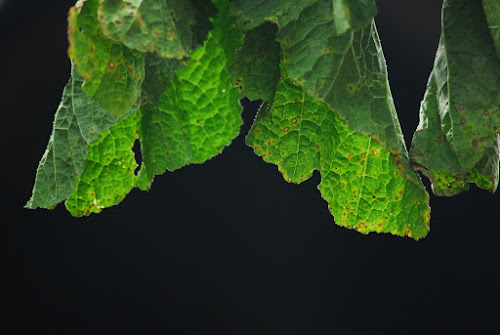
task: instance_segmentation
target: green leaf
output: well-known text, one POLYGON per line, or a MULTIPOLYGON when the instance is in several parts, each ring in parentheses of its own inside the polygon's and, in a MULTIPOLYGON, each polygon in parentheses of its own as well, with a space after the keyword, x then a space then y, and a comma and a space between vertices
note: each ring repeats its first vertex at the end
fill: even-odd
POLYGON ((145 77, 142 85, 141 100, 141 104, 148 103, 153 104, 158 102, 168 86, 168 82, 172 79, 176 71, 186 66, 185 62, 175 59, 164 59, 153 53, 149 53, 145 55, 145 77))
POLYGON ((324 101, 330 92, 344 61, 345 56, 350 50, 353 38, 352 30, 339 36, 336 31, 332 2, 321 0, 303 11, 297 20, 291 22, 279 30, 277 38, 282 47, 284 60, 290 77, 303 85, 308 93, 315 97, 320 101, 324 101))
POLYGON ((99 213, 102 209, 119 203, 132 189, 136 184, 137 178, 134 172, 137 166, 132 148, 138 136, 137 126, 139 113, 136 112, 117 123, 108 130, 103 131, 90 146, 88 156, 85 162, 85 170, 78 180, 74 190, 65 202, 65 206, 73 216, 89 215, 91 213, 99 213))
POLYGON ((500 60, 496 54, 480 2, 473 0, 446 0, 443 5, 443 16, 442 34, 438 49, 434 66, 420 111, 420 124, 414 135, 410 154, 415 166, 431 179, 434 193, 441 195, 450 196, 468 189, 468 183, 475 183, 481 188, 494 192, 498 186, 499 165, 500 93, 500 60))
MULTIPOLYGON (((219 153, 238 133, 241 122, 241 108, 238 103, 239 94, 237 88, 233 88, 225 67, 234 61, 235 52, 241 45, 243 38, 229 15, 227 0, 216 1, 220 10, 213 22, 215 27, 209 34, 208 39, 203 46, 191 52, 191 57, 186 67, 178 71, 168 80, 167 87, 157 104, 142 106, 139 111, 117 123, 109 130, 103 132, 90 146, 83 173, 79 177, 73 191, 66 201, 66 206, 73 216, 87 215, 100 212, 104 208, 117 204, 135 187, 146 190, 156 174, 162 174, 166 169, 174 170, 191 163, 201 163, 219 153), (135 174, 137 166, 132 149, 136 139, 140 139, 143 160, 139 173, 135 174)), ((153 55, 153 66, 155 60, 159 62, 153 77, 171 76, 173 71, 165 70, 163 60, 153 55)))
POLYGON ((284 72, 280 73, 284 78, 278 83, 276 95, 271 106, 265 104, 259 112, 258 117, 247 138, 247 142, 264 160, 275 164, 288 182, 300 183, 310 178, 314 170, 320 171, 322 181, 318 187, 323 197, 328 203, 329 209, 334 216, 336 224, 365 233, 374 232, 385 232, 417 239, 424 237, 429 229, 429 217, 428 196, 422 185, 406 178, 404 168, 394 155, 372 138, 357 133, 348 127, 337 114, 324 103, 319 103, 308 95, 301 86, 289 79, 284 72))
POLYGON ((70 10, 68 22, 69 56, 77 66, 79 72, 85 80, 83 88, 86 93, 92 97, 108 112, 118 117, 126 115, 135 104, 139 96, 142 83, 144 79, 144 56, 139 52, 130 49, 123 45, 108 38, 102 33, 97 16, 98 0, 81 0, 70 10))
POLYGON ((189 56, 189 51, 204 40, 208 32, 212 27, 208 18, 215 14, 215 9, 209 1, 173 0, 134 0, 130 1, 114 0, 99 0, 98 14, 104 32, 109 38, 122 43, 129 48, 144 52, 153 52, 164 58, 174 58, 181 59, 189 56))
POLYGON ((101 108, 95 101, 82 91, 83 78, 78 74, 76 68, 72 65, 72 75, 63 92, 62 100, 55 114, 53 129, 47 148, 38 166, 32 197, 25 207, 34 209, 38 207, 47 208, 52 208, 68 197, 74 188, 77 180, 84 170, 84 163, 88 153, 89 144, 94 141, 102 131, 112 126, 118 119, 101 108))
POLYGON ((276 26, 269 23, 265 23, 258 27, 253 29, 246 33, 243 45, 237 54, 235 62, 227 68, 233 82, 239 89, 242 95, 247 97, 251 100, 256 100, 261 99, 265 101, 271 102, 276 90, 276 85, 279 79, 279 59, 280 47, 279 43, 275 41, 276 37, 276 26))
POLYGON ((296 0, 292 1, 272 0, 235 0, 231 2, 231 14, 236 17, 239 26, 247 30, 253 29, 266 21, 277 24, 280 28, 291 21, 296 20, 300 13, 306 8, 314 4, 317 0, 296 0))
POLYGON ((333 0, 333 9, 335 25, 338 34, 342 34, 350 30, 354 31, 365 27, 369 25, 372 19, 377 13, 377 8, 374 0, 333 0))
POLYGON ((238 103, 239 92, 233 87, 229 76, 224 68, 233 62, 237 48, 241 46, 243 35, 237 30, 228 10, 227 1, 218 1, 219 12, 214 20, 214 28, 203 46, 193 51, 187 67, 177 72, 169 83, 168 87, 157 105, 142 106, 141 139, 144 161, 149 181, 153 179, 154 175, 161 174, 167 169, 171 171, 192 163, 201 163, 218 154, 237 136, 241 122, 241 108, 238 103))
POLYGON ((496 50, 497 56, 500 57, 500 2, 497 0, 482 0, 483 6, 487 21, 491 34, 496 50))

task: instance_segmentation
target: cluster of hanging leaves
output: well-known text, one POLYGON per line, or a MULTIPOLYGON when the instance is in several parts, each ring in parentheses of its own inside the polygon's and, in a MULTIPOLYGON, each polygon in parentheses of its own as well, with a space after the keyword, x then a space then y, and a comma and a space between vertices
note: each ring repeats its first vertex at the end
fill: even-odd
POLYGON ((88 215, 118 203, 135 187, 148 190, 155 176, 194 163, 201 163, 218 154, 237 136, 242 122, 239 98, 263 101, 246 143, 266 161, 275 164, 286 181, 298 184, 310 178, 314 170, 320 171, 321 181, 318 188, 337 224, 365 233, 382 232, 419 239, 428 234, 430 217, 429 196, 415 170, 420 170, 432 180, 433 191, 439 195, 452 195, 467 189, 470 182, 494 193, 498 184, 500 108, 500 3, 496 0, 444 0, 442 36, 421 109, 421 120, 408 155, 390 91, 385 61, 374 21, 377 10, 373 0, 81 0, 70 10, 68 34, 72 73, 55 116, 54 126, 47 149, 40 162, 28 208, 52 208, 62 201, 73 216, 88 215), (143 160, 139 167, 132 148, 139 142, 143 160))

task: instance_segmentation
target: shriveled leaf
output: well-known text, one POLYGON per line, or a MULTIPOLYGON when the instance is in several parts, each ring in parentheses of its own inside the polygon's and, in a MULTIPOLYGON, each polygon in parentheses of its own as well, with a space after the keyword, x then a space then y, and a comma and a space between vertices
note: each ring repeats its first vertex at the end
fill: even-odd
POLYGON ((55 114, 53 129, 47 148, 38 167, 32 196, 26 206, 33 209, 38 207, 47 208, 52 208, 68 197, 74 188, 77 179, 82 173, 84 169, 84 163, 88 153, 89 144, 94 141, 102 131, 112 126, 118 119, 101 108, 95 101, 82 91, 83 78, 79 75, 75 67, 72 66, 72 75, 63 92, 62 100, 55 114))
POLYGON ((251 100, 256 100, 261 99, 265 101, 271 102, 276 90, 276 85, 279 79, 279 62, 280 46, 276 39, 276 26, 270 23, 265 23, 258 27, 251 30, 245 34, 245 40, 242 47, 238 51, 235 62, 228 68, 232 82, 240 90, 241 94, 251 100))
POLYGON ((104 32, 109 38, 122 43, 129 48, 144 52, 153 52, 164 58, 174 58, 181 59, 189 56, 189 51, 204 40, 208 32, 212 27, 208 17, 215 15, 215 9, 210 1, 174 0, 132 0, 128 1, 116 0, 99 0, 98 16, 104 32))
POLYGON ((69 56, 76 64, 79 72, 85 80, 83 88, 86 93, 92 97, 108 112, 118 117, 125 115, 130 111, 135 104, 139 96, 142 83, 144 79, 144 57, 142 53, 130 49, 123 45, 108 38, 102 33, 97 16, 98 0, 81 0, 70 10, 68 22, 69 56))
POLYGON ((494 192, 498 186, 499 162, 500 97, 500 60, 496 54, 480 2, 473 0, 445 0, 443 7, 443 21, 442 34, 433 69, 421 109, 419 126, 414 135, 410 154, 416 168, 421 170, 432 180, 434 194, 450 196, 468 189, 470 183, 476 183, 479 187, 494 192))
POLYGON ((91 213, 99 213, 102 209, 119 203, 131 190, 137 182, 137 178, 134 172, 137 166, 132 148, 138 136, 137 126, 139 113, 136 112, 117 123, 109 129, 102 132, 95 141, 90 144, 89 151, 85 164, 84 172, 78 179, 75 189, 65 202, 66 207, 73 216, 89 215, 91 213))
POLYGON ((337 114, 325 103, 319 103, 308 95, 301 86, 295 83, 282 72, 283 79, 278 83, 276 95, 272 106, 264 105, 259 112, 258 117, 247 138, 247 142, 264 160, 276 164, 287 182, 300 183, 310 178, 314 170, 320 171, 322 181, 318 187, 337 223, 342 226, 357 230, 363 233, 382 232, 411 237, 418 239, 424 237, 429 229, 429 217, 428 196, 421 183, 406 179, 404 169, 393 154, 370 137, 358 134, 347 126, 337 114))

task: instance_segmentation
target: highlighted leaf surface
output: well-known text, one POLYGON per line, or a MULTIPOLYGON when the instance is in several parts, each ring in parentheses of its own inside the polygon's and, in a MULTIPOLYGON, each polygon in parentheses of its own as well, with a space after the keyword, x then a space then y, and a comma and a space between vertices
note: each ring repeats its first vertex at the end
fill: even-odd
POLYGON ((278 83, 277 90, 273 105, 264 105, 247 139, 248 144, 254 147, 255 152, 267 161, 275 164, 288 182, 300 183, 310 178, 314 170, 319 170, 322 181, 318 187, 323 197, 327 202, 337 224, 366 233, 376 231, 411 237, 417 239, 425 236, 429 229, 429 211, 427 194, 421 185, 405 178, 404 170, 391 153, 370 137, 358 134, 349 128, 327 104, 317 102, 306 94, 302 87, 285 76, 281 73, 285 78, 278 83))
POLYGON ((137 166, 132 148, 138 136, 137 126, 138 118, 138 113, 136 112, 117 123, 108 130, 103 131, 90 146, 88 156, 85 162, 85 168, 73 191, 64 204, 73 216, 89 215, 91 213, 99 213, 102 209, 119 203, 131 190, 137 184, 137 178, 134 172, 137 166))
POLYGON ((155 174, 161 174, 167 169, 171 171, 191 163, 201 163, 219 153, 237 136, 242 121, 240 116, 241 108, 238 103, 239 92, 233 87, 229 76, 224 68, 233 62, 237 48, 241 46, 243 36, 236 28, 232 19, 228 14, 228 6, 222 0, 219 12, 214 21, 214 27, 203 47, 193 51, 187 67, 177 72, 157 105, 142 107, 141 138, 144 162, 147 169, 148 179, 152 180, 155 174))
POLYGON ((432 180, 433 190, 436 194, 449 196, 468 189, 470 183, 476 183, 479 187, 494 192, 498 186, 499 162, 500 97, 500 60, 497 56, 480 2, 473 0, 446 0, 443 6, 443 21, 442 34, 433 69, 420 113, 420 124, 413 138, 411 156, 416 166, 432 180))

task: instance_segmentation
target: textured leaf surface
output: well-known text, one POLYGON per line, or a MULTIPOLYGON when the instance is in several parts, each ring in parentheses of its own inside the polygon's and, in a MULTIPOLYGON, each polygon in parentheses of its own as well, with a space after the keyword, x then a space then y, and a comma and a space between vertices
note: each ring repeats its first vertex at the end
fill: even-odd
POLYGON ((152 104, 157 103, 165 91, 169 81, 174 76, 175 72, 185 66, 185 62, 174 59, 165 59, 158 56, 155 54, 149 53, 145 55, 145 78, 142 86, 141 99, 141 103, 148 103, 152 104))
POLYGON ((351 48, 353 37, 352 30, 339 36, 336 31, 332 1, 321 0, 303 11, 297 20, 291 22, 279 30, 277 38, 281 45, 286 66, 290 77, 301 83, 310 94, 322 101, 330 92, 346 55, 351 48))
POLYGON ((366 27, 377 13, 377 8, 374 0, 333 0, 333 5, 335 25, 338 34, 342 34, 349 30, 355 31, 362 28, 366 27))
POLYGON ((360 133, 374 138, 392 151, 396 152, 402 156, 406 156, 403 138, 389 87, 386 66, 377 32, 373 22, 369 27, 353 33, 352 39, 348 37, 349 33, 339 36, 332 36, 327 33, 334 27, 327 17, 324 21, 317 20, 319 14, 328 8, 325 3, 319 3, 304 12, 304 16, 297 23, 293 23, 279 32, 279 39, 285 42, 283 47, 285 64, 290 77, 303 85, 307 93, 321 102, 326 102, 330 107, 335 109, 348 124, 350 128, 360 133), (305 58, 307 51, 313 45, 319 46, 325 51, 316 57, 305 58), (314 36, 313 41, 306 41, 304 36, 314 36))
POLYGON ((55 114, 53 129, 47 148, 38 167, 32 196, 26 207, 31 208, 52 208, 68 197, 74 188, 77 178, 83 173, 84 163, 88 153, 88 146, 104 130, 112 126, 118 119, 105 111, 91 98, 82 91, 83 78, 78 74, 76 68, 72 66, 72 75, 63 92, 62 100, 55 114))
POLYGON ((276 26, 270 23, 265 23, 258 27, 251 30, 245 34, 245 40, 240 50, 238 51, 235 62, 228 68, 232 81, 239 89, 242 95, 247 97, 251 100, 256 100, 260 99, 270 102, 274 96, 280 73, 279 70, 280 45, 276 40, 276 26))
POLYGON ((318 0, 296 0, 292 1, 272 0, 235 0, 231 2, 231 12, 237 19, 240 26, 247 30, 253 29, 266 21, 274 23, 281 27, 285 25, 291 21, 296 20, 300 13, 306 8, 310 6, 318 0))
POLYGON ((161 174, 167 169, 171 171, 182 167, 190 163, 201 163, 219 153, 237 136, 241 122, 241 108, 238 103, 239 94, 237 89, 233 87, 229 76, 224 68, 233 62, 236 49, 241 46, 243 37, 236 28, 232 19, 229 15, 227 1, 219 1, 219 12, 214 21, 214 28, 203 46, 193 51, 187 67, 177 72, 157 105, 142 107, 141 138, 144 161, 149 180, 156 174, 161 174))
POLYGON ((433 190, 436 194, 449 196, 468 189, 468 183, 476 183, 479 187, 494 192, 498 186, 499 142, 498 134, 500 127, 500 60, 496 55, 480 2, 473 0, 446 0, 443 7, 443 16, 442 34, 436 57, 435 63, 421 108, 420 123, 412 141, 411 156, 417 168, 422 170, 432 181, 433 190))
POLYGON ((255 152, 267 161, 275 164, 288 182, 300 183, 311 177, 313 171, 318 170, 321 174, 321 182, 318 187, 323 197, 327 202, 337 224, 365 233, 372 232, 386 232, 403 236, 407 235, 417 239, 425 236, 429 229, 429 217, 428 196, 422 185, 404 178, 402 167, 391 153, 370 137, 358 134, 349 128, 327 104, 322 104, 307 95, 303 88, 286 77, 278 83, 276 95, 272 106, 264 105, 247 138, 247 143, 254 147, 255 152))
POLYGON ((139 113, 137 112, 117 123, 108 130, 103 131, 90 146, 88 156, 85 162, 85 170, 78 180, 75 188, 65 203, 66 207, 73 216, 89 215, 91 213, 99 213, 102 209, 119 203, 130 191, 135 186, 137 178, 134 171, 137 166, 132 148, 138 136, 137 126, 139 113))
POLYGON ((99 17, 104 33, 112 39, 122 43, 128 47, 143 52, 154 52, 165 58, 175 58, 179 59, 189 57, 189 51, 204 40, 208 32, 212 27, 207 17, 215 15, 215 9, 209 1, 173 0, 132 0, 128 1, 116 0, 99 0, 99 17))
POLYGON ((97 16, 98 0, 90 0, 84 1, 80 0, 69 12, 68 35, 70 44, 69 51, 69 56, 76 64, 79 72, 85 80, 84 91, 98 102, 105 110, 116 116, 123 116, 131 110, 139 96, 142 83, 144 79, 144 57, 142 53, 130 49, 123 45, 108 38, 102 33, 97 16))
POLYGON ((500 59, 500 2, 497 0, 482 0, 483 6, 487 21, 491 34, 496 50, 497 55, 500 59))

